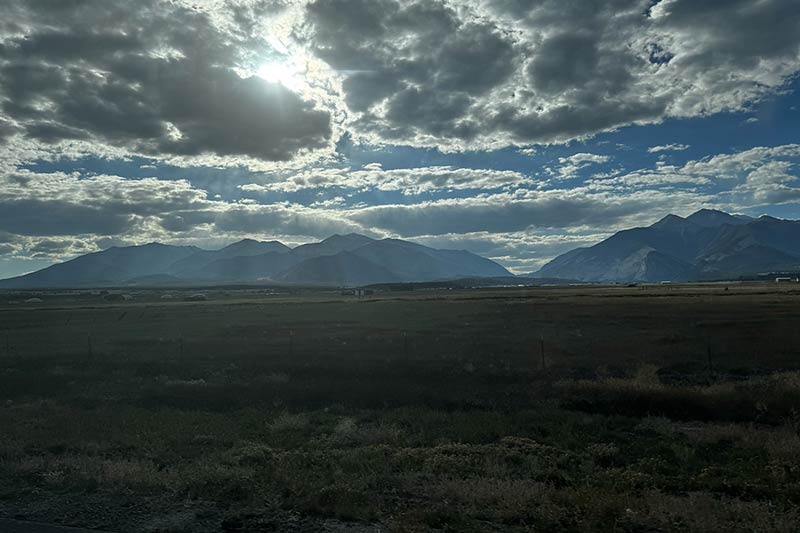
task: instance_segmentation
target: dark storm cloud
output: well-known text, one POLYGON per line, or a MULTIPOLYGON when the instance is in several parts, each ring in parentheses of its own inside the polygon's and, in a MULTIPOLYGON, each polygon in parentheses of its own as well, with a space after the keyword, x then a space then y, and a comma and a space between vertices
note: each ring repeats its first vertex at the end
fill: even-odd
POLYGON ((6 141, 9 138, 13 135, 18 131, 16 127, 10 122, 0 117, 0 146, 2 146, 6 141))
POLYGON ((5 9, 17 22, 17 31, 9 31, 0 43, 0 95, 3 113, 28 137, 48 144, 71 139, 84 139, 150 155, 196 155, 245 156, 266 160, 287 160, 303 150, 327 147, 332 133, 330 114, 279 84, 237 74, 233 69, 250 55, 265 54, 267 43, 223 34, 204 13, 174 4, 152 0, 137 3, 93 0, 80 2, 27 1, 12 2, 5 9))
POLYGON ((356 125, 383 138, 404 142, 419 135, 432 135, 442 139, 475 137, 476 131, 468 112, 476 100, 507 81, 521 61, 512 37, 488 20, 461 16, 454 6, 436 1, 398 2, 391 0, 318 0, 308 5, 306 34, 312 51, 344 76, 345 100, 352 110, 364 114, 356 125))
POLYGON ((751 68, 762 58, 783 58, 790 61, 797 61, 800 24, 800 3, 793 0, 771 0, 755 2, 751 0, 705 0, 701 2, 686 0, 665 2, 663 16, 658 21, 659 29, 693 33, 699 41, 705 42, 707 46, 687 54, 685 59, 697 66, 718 67, 722 61, 738 67, 751 68))
POLYGON ((290 159, 307 150, 331 148, 342 123, 362 140, 437 147, 447 150, 494 148, 517 144, 564 142, 629 124, 740 109, 776 90, 800 68, 800 5, 796 0, 717 0, 698 2, 691 0, 610 0, 602 3, 573 0, 314 0, 308 3, 276 0, 229 0, 197 3, 144 0, 140 2, 108 1, 6 0, 0 32, 0 144, 18 131, 43 145, 78 139, 149 155, 246 157, 273 161, 290 159), (299 93, 242 73, 280 55, 267 38, 275 13, 288 13, 286 40, 304 59, 319 58, 333 70, 304 72, 315 91, 299 93))
POLYGON ((578 85, 586 84, 596 76, 598 61, 597 41, 593 36, 567 33, 554 36, 543 42, 538 54, 528 65, 528 71, 533 87, 547 94, 555 94, 578 85))
POLYGON ((691 0, 611 0, 603 3, 572 0, 513 1, 501 0, 439 2, 430 0, 316 0, 307 6, 303 37, 312 50, 343 76, 344 99, 354 115, 351 127, 369 140, 443 147, 447 149, 499 147, 514 143, 563 142, 636 122, 657 122, 668 116, 692 116, 739 108, 777 88, 800 67, 800 4, 794 0, 747 0, 698 2, 691 0))
POLYGON ((127 229, 131 221, 130 215, 116 213, 110 210, 96 208, 55 200, 38 200, 27 199, 4 201, 0 205, 0 230, 26 236, 45 235, 70 235, 91 233, 109 235, 121 233, 127 229))

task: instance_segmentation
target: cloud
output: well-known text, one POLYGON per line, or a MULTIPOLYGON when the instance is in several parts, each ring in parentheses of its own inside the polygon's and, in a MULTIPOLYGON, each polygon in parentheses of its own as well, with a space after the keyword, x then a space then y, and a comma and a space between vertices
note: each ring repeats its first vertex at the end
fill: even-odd
POLYGON ((773 160, 767 162, 748 173, 745 181, 734 189, 735 194, 740 195, 751 196, 754 201, 766 205, 791 203, 800 201, 800 172, 797 171, 798 161, 773 160))
POLYGON ((97 176, 84 178, 74 174, 55 173, 41 174, 28 171, 20 171, 0 179, 0 230, 21 235, 70 235, 87 234, 112 235, 123 233, 132 228, 137 218, 151 216, 178 209, 193 210, 206 205, 205 193, 191 187, 189 183, 183 180, 169 181, 152 178, 129 180, 115 176, 97 176))
POLYGON ((460 13, 459 9, 446 3, 433 1, 401 2, 394 0, 318 0, 307 4, 302 37, 311 51, 342 75, 344 99, 353 115, 351 124, 359 131, 389 142, 431 144, 437 139, 474 139, 479 133, 479 126, 469 114, 475 103, 512 78, 522 60, 510 35, 488 19, 460 13))
POLYGON ((298 38, 339 75, 349 113, 348 128, 367 141, 439 147, 444 150, 495 148, 516 144, 564 142, 630 124, 658 122, 669 117, 691 117, 744 108, 778 90, 800 67, 800 4, 792 0, 708 2, 699 7, 694 0, 665 0, 654 4, 647 0, 616 0, 592 3, 552 0, 533 2, 491 0, 440 2, 429 0, 316 0, 307 4, 298 38))
POLYGON ((90 233, 107 234, 116 234, 127 230, 132 221, 129 215, 53 200, 10 200, 2 203, 2 213, 0 213, 0 229, 22 235, 66 235, 90 233))
POLYGON ((295 237, 323 239, 335 233, 370 232, 360 225, 349 220, 339 212, 327 209, 317 209, 289 203, 265 204, 248 204, 232 206, 219 213, 214 220, 214 228, 219 231, 237 234, 253 234, 290 235, 295 237))
POLYGON ((237 238, 253 236, 266 239, 286 236, 301 240, 324 238, 334 233, 370 232, 359 224, 347 219, 340 210, 322 207, 314 208, 287 202, 267 204, 234 202, 209 199, 206 191, 193 187, 187 180, 165 180, 156 178, 128 179, 110 175, 85 176, 74 174, 20 172, 0 178, 0 241, 14 245, 13 254, 23 257, 55 257, 92 251, 113 245, 139 244, 152 241, 188 243, 231 242, 237 238))
POLYGON ((249 192, 294 192, 306 189, 314 189, 335 187, 345 189, 391 191, 399 191, 406 195, 417 195, 425 193, 458 190, 489 190, 519 186, 532 181, 520 172, 504 170, 457 168, 448 166, 390 169, 384 169, 378 164, 371 164, 357 170, 346 168, 309 168, 289 175, 273 183, 261 184, 252 183, 241 185, 239 189, 249 192))
POLYGON ((636 191, 626 195, 609 192, 598 192, 582 188, 540 191, 520 190, 510 193, 484 194, 469 198, 453 198, 423 202, 409 205, 399 204, 373 206, 351 211, 347 217, 366 226, 405 236, 428 235, 441 233, 502 232, 522 231, 533 228, 615 227, 626 224, 639 217, 648 217, 650 213, 666 213, 675 208, 702 204, 709 197, 690 192, 673 194, 657 191, 636 191))
POLYGON ((745 172, 751 171, 763 166, 765 162, 783 159, 795 159, 800 157, 800 144, 790 144, 774 147, 757 147, 742 151, 729 154, 720 154, 687 163, 682 167, 682 172, 719 179, 737 179, 745 172))
POLYGON ((657 153, 669 151, 684 151, 690 148, 690 146, 686 144, 674 143, 670 143, 672 144, 653 146, 647 149, 648 153, 657 153))
POLYGON ((330 148, 333 134, 331 111, 277 83, 271 83, 246 72, 247 67, 277 55, 276 51, 252 36, 229 31, 217 25, 209 13, 173 2, 149 0, 134 3, 118 0, 90 0, 80 3, 45 0, 12 0, 4 4, 4 15, 10 23, 0 28, 0 97, 5 122, 0 125, 0 141, 14 133, 43 146, 82 141, 89 151, 102 152, 104 147, 157 157, 199 157, 207 155, 281 162, 311 150, 330 148))
MULTIPOLYGON (((267 203, 261 194, 245 200, 212 199, 207 192, 188 181, 155 178, 127 179, 118 176, 22 170, 0 176, 0 245, 12 257, 61 259, 112 245, 138 244, 153 241, 218 247, 243 237, 303 242, 324 238, 334 233, 362 232, 377 237, 394 236, 450 248, 466 248, 496 259, 519 272, 531 271, 554 255, 596 241, 619 229, 649 224, 669 213, 685 215, 701 207, 716 207, 737 212, 762 211, 765 205, 800 203, 798 172, 800 145, 792 144, 715 155, 673 166, 658 162, 653 167, 590 178, 568 188, 558 181, 536 182, 518 172, 440 167, 385 169, 373 162, 357 170, 308 168, 306 174, 289 174, 276 183, 243 185, 245 192, 276 191, 289 200, 267 203), (337 193, 339 188, 360 191, 357 197, 337 193), (382 191, 406 192, 408 196, 380 195, 382 191)), ((562 158, 564 164, 594 164, 607 156, 581 153, 562 158)))
POLYGON ((587 188, 597 191, 617 191, 620 195, 633 190, 674 189, 678 185, 683 192, 713 187, 720 203, 728 202, 727 208, 734 210, 748 209, 759 205, 789 203, 800 200, 800 189, 797 185, 797 169, 800 162, 800 144, 790 144, 773 147, 759 147, 728 154, 719 154, 698 160, 692 160, 680 166, 658 163, 654 169, 641 169, 608 177, 591 179, 584 183, 587 188))
MULTIPOLYGON (((572 231, 609 231, 640 224, 649 224, 668 213, 687 214, 701 207, 712 205, 737 211, 741 211, 769 203, 786 203, 800 200, 796 168, 800 160, 800 145, 792 144, 774 147, 759 147, 735 153, 716 155, 688 162, 681 166, 658 164, 653 168, 646 168, 607 177, 596 177, 585 181, 583 185, 570 188, 519 189, 500 192, 478 194, 468 198, 446 198, 410 204, 394 204, 369 206, 349 211, 348 218, 366 226, 403 236, 448 234, 534 232, 544 229, 559 230, 561 234, 572 231)), ((591 154, 575 154, 574 159, 564 158, 564 162, 596 160, 591 154)))
POLYGON ((563 164, 576 165, 585 164, 599 164, 607 162, 611 159, 609 156, 587 153, 578 153, 571 156, 559 158, 559 162, 563 164))
POLYGON ((463 0, 321 0, 305 1, 217 0, 197 3, 189 0, 88 0, 79 4, 49 0, 7 0, 0 30, 0 145, 16 154, 77 153, 121 157, 136 153, 185 165, 246 166, 318 157, 332 152, 339 137, 346 132, 357 141, 430 147, 453 151, 567 142, 631 124, 654 123, 670 117, 694 117, 748 108, 765 96, 778 93, 800 68, 800 6, 795 0, 706 2, 699 6, 692 0, 612 0, 607 2, 463 0), (265 64, 275 64, 292 75, 282 83, 270 83, 256 75, 265 64))
POLYGON ((571 156, 558 158, 561 165, 557 170, 559 179, 571 179, 577 177, 580 170, 592 165, 606 163, 612 159, 608 156, 588 153, 578 153, 571 156))

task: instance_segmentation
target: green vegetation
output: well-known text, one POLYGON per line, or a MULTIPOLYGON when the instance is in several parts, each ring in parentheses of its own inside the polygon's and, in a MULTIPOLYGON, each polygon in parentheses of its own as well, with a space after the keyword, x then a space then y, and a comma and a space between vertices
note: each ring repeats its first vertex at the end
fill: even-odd
POLYGON ((122 531, 386 531, 797 531, 800 527, 800 360, 799 295, 785 287, 748 283, 734 286, 524 289, 390 293, 359 300, 329 292, 279 297, 239 290, 209 292, 204 302, 163 301, 156 292, 136 292, 134 301, 110 302, 91 296, 42 296, 44 304, 16 304, 19 295, 0 295, 0 516, 122 531))

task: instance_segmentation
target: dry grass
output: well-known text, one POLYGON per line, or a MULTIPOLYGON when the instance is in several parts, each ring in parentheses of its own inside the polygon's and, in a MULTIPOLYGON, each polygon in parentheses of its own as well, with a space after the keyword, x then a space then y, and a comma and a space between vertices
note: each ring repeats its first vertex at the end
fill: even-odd
POLYGON ((707 421, 726 420, 779 425, 795 419, 800 405, 800 375, 796 372, 777 373, 764 377, 757 377, 745 382, 725 382, 706 385, 669 385, 659 382, 651 365, 639 370, 632 378, 607 378, 591 381, 561 382, 564 401, 571 406, 592 412, 613 413, 632 416, 663 416, 674 419, 707 421))
POLYGON ((223 529, 282 530, 291 522, 296 530, 385 529, 400 531, 799 531, 800 380, 796 348, 799 344, 797 294, 736 288, 720 296, 706 288, 622 288, 429 293, 355 302, 340 298, 223 299, 190 306, 137 299, 138 308, 119 321, 120 307, 82 307, 21 311, 0 307, 0 319, 12 329, 12 350, 0 358, 0 514, 24 514, 45 521, 69 517, 72 524, 118 531, 218 531, 223 529), (539 337, 544 336, 548 369, 540 369, 539 337), (713 373, 705 364, 709 338, 713 344, 713 373), (84 345, 91 327, 94 352, 90 361, 84 345), (291 355, 286 344, 288 330, 296 331, 291 355), (185 341, 183 356, 178 351, 179 332, 185 341), (403 332, 408 332, 409 351, 404 351, 403 332))

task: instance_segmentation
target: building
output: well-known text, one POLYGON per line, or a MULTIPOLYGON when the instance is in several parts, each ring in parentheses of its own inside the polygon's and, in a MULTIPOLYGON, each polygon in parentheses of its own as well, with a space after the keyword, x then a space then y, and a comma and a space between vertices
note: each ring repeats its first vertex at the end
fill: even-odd
POLYGON ((361 298, 367 296, 372 295, 374 291, 372 289, 357 288, 353 289, 346 289, 341 292, 342 296, 353 296, 361 298))

